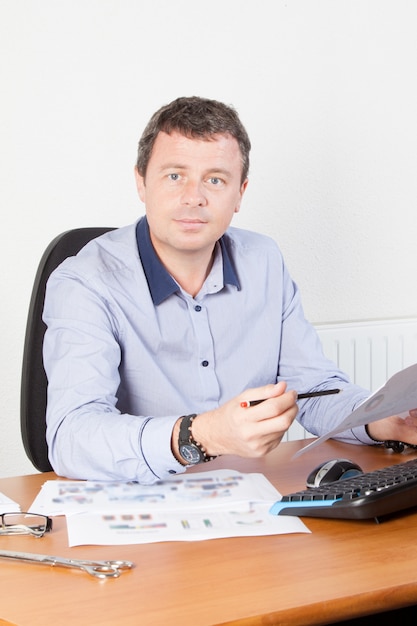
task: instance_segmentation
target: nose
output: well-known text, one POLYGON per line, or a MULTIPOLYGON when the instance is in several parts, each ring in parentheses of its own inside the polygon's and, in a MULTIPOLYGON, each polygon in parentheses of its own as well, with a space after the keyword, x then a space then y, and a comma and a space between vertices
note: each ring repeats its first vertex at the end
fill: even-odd
POLYGON ((203 187, 199 181, 188 180, 183 188, 182 196, 181 198, 182 204, 193 207, 194 206, 205 206, 206 202, 207 202, 203 187))

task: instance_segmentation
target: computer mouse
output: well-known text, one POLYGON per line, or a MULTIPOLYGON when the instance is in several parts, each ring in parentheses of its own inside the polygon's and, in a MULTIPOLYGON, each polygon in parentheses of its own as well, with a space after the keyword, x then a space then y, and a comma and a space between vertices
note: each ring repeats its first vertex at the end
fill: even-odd
POLYGON ((353 477, 363 473, 363 471, 359 465, 354 462, 347 459, 340 458, 326 461, 317 467, 308 475, 306 483, 307 488, 315 488, 333 482, 353 477))

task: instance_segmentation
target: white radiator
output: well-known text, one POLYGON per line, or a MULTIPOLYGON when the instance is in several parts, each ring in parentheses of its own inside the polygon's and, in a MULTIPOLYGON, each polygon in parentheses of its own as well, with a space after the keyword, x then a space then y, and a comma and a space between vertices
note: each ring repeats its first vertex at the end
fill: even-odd
MULTIPOLYGON (((352 382, 374 391, 380 387, 394 374, 404 368, 417 362, 417 319, 398 319, 390 320, 344 323, 320 325, 315 326, 321 340, 325 354, 337 364, 342 370, 348 374, 352 382)), ((297 423, 293 423, 287 434, 286 439, 291 440, 303 438, 310 435, 297 423)))

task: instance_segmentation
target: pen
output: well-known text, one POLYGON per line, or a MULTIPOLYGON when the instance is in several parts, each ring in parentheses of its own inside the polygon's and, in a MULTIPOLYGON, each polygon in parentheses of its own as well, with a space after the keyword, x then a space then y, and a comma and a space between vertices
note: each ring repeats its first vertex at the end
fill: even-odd
MULTIPOLYGON (((338 394, 342 389, 329 389, 327 390, 317 391, 315 392, 301 393, 297 395, 297 400, 315 397, 329 395, 338 394)), ((254 406, 263 402, 267 399, 265 398, 257 400, 249 401, 244 401, 240 403, 241 407, 246 408, 254 406)))

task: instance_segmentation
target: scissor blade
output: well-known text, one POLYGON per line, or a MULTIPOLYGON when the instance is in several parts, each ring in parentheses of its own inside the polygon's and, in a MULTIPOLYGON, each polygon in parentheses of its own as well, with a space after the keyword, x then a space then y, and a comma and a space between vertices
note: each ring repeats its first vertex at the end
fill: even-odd
POLYGON ((36 563, 43 563, 51 565, 57 565, 69 567, 78 567, 82 568, 86 566, 92 566, 94 563, 86 561, 49 555, 38 554, 34 553, 20 552, 4 550, 5 551, 0 551, 0 557, 8 558, 21 561, 36 563))
POLYGON ((22 561, 39 563, 54 564, 56 560, 55 557, 50 556, 41 554, 4 550, 0 550, 0 558, 7 558, 22 561))

